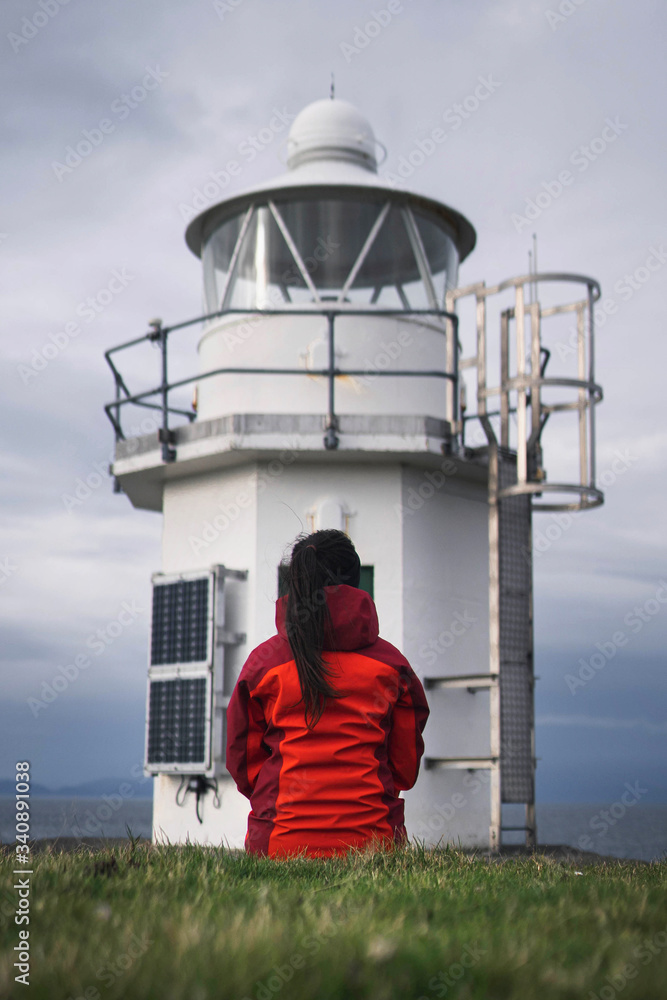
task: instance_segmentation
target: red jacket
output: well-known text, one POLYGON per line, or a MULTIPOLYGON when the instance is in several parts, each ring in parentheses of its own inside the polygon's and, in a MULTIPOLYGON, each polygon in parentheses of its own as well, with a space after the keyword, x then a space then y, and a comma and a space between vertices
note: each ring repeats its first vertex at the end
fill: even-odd
POLYGON ((298 674, 284 628, 286 597, 279 600, 275 611, 278 634, 256 648, 245 663, 227 710, 227 766, 240 791, 251 800, 246 847, 249 852, 274 856, 305 850, 311 856, 331 855, 372 841, 399 842, 405 839, 404 804, 397 794, 415 783, 423 750, 422 732, 429 713, 422 685, 405 658, 395 647, 378 637, 378 621, 374 602, 365 591, 344 585, 325 588, 335 636, 336 651, 323 654, 332 671, 330 683, 343 696, 327 701, 323 714, 313 730, 306 728, 298 674))

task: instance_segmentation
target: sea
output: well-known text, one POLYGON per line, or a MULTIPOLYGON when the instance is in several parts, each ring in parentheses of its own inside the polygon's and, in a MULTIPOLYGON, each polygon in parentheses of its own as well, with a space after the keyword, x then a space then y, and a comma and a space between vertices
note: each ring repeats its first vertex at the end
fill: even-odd
MULTIPOLYGON (((565 845, 612 857, 650 861, 667 859, 667 805, 637 803, 616 818, 610 814, 608 804, 537 804, 536 811, 539 845, 565 845)), ((129 832, 133 837, 151 838, 153 800, 109 796, 102 798, 61 798, 49 796, 31 798, 30 839, 69 837, 127 837, 129 832)), ((15 811, 13 798, 0 795, 0 841, 5 844, 14 842, 15 834, 15 811)), ((513 836, 516 844, 517 834, 504 836, 505 843, 513 836)))

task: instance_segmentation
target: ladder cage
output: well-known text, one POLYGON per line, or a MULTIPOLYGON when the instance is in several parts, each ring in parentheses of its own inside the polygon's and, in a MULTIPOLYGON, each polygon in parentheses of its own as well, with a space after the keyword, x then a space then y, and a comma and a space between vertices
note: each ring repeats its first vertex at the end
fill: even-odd
POLYGON ((499 487, 498 497, 530 495, 533 509, 549 511, 580 510, 602 504, 603 494, 596 486, 595 407, 603 398, 602 389, 595 381, 594 304, 600 297, 600 287, 593 278, 563 273, 543 273, 512 278, 491 287, 481 282, 447 292, 447 312, 470 299, 475 311, 474 331, 460 322, 458 368, 462 378, 462 416, 460 428, 464 444, 469 444, 471 432, 476 434, 472 443, 495 445, 516 452, 516 481, 499 487), (574 458, 573 476, 552 482, 547 479, 543 435, 553 416, 571 415, 575 439, 565 448, 557 430, 550 438, 551 459, 555 461, 574 458), (574 296, 563 302, 554 295, 556 285, 575 285, 574 296), (492 339, 489 333, 492 319, 497 327, 492 339), (477 405, 469 408, 468 395, 477 405))

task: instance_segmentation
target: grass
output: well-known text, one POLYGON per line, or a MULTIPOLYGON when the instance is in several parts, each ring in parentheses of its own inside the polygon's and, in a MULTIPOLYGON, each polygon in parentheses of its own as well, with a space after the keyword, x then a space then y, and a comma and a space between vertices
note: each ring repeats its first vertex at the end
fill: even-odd
POLYGON ((667 994, 667 863, 610 862, 580 868, 539 855, 490 861, 452 849, 425 851, 415 846, 393 853, 360 854, 325 861, 300 859, 278 862, 200 846, 156 846, 135 841, 95 851, 82 847, 71 853, 46 852, 33 855, 30 930, 31 971, 29 988, 14 982, 18 929, 15 924, 14 857, 6 848, 0 864, 0 997, 36 1000, 144 1000, 274 1000, 436 1000, 442 997, 490 1000, 541 998, 663 1000, 667 994))

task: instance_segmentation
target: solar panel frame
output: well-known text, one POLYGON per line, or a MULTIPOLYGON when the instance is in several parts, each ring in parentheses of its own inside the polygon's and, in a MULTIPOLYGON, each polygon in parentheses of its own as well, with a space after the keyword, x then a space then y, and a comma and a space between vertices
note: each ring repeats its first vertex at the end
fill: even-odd
POLYGON ((211 761, 212 675, 210 671, 195 673, 163 669, 151 672, 148 680, 147 694, 144 769, 150 773, 180 773, 189 775, 210 772, 211 761))
MULTIPOLYGON (((226 648, 246 643, 245 633, 225 629, 227 581, 247 581, 249 571, 230 569, 223 565, 216 564, 205 568, 172 574, 156 573, 152 574, 153 594, 146 703, 146 722, 144 752, 144 772, 150 774, 167 773, 187 775, 203 774, 213 776, 224 770, 225 717, 229 696, 225 694, 226 648), (204 726, 205 752, 202 759, 194 760, 188 749, 188 729, 177 742, 182 749, 182 753, 164 754, 170 759, 156 759, 155 744, 160 723, 155 717, 157 696, 153 694, 153 712, 151 712, 151 695, 160 683, 178 681, 182 692, 186 692, 189 682, 205 680, 205 715, 199 713, 200 725, 204 726), (197 633, 194 638, 187 631, 193 629, 197 633), (195 655, 200 659, 186 659, 195 655)), ((180 687, 172 684, 173 691, 180 687)))
POLYGON ((147 773, 205 774, 211 771, 213 672, 215 615, 217 602, 216 572, 212 569, 169 574, 155 573, 152 577, 153 589, 146 710, 144 768, 147 773))
POLYGON ((215 574, 211 572, 197 572, 167 575, 154 573, 149 660, 149 668, 187 664, 210 667, 213 657, 213 633, 215 613, 215 574))

